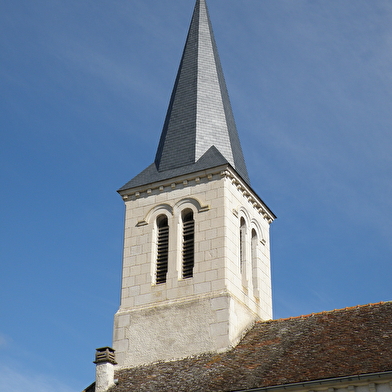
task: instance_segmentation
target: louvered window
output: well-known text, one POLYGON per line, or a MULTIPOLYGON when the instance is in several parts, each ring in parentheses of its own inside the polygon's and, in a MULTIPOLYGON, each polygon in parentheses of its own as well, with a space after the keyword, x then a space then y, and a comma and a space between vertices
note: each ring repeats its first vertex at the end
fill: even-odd
POLYGON ((255 229, 252 229, 251 246, 251 251, 252 271, 252 282, 254 290, 258 290, 257 279, 257 250, 258 238, 255 229))
POLYGON ((245 267, 244 266, 246 258, 245 243, 246 224, 244 218, 241 218, 240 223, 240 245, 239 253, 240 259, 240 272, 242 273, 246 272, 244 271, 245 267))
POLYGON ((188 210, 183 216, 183 246, 182 251, 183 261, 182 276, 184 279, 193 277, 194 259, 194 225, 193 212, 188 210))
POLYGON ((166 216, 160 216, 157 220, 157 228, 158 232, 157 237, 157 254, 156 277, 156 283, 158 284, 165 283, 168 269, 168 259, 169 237, 169 231, 168 220, 166 216))

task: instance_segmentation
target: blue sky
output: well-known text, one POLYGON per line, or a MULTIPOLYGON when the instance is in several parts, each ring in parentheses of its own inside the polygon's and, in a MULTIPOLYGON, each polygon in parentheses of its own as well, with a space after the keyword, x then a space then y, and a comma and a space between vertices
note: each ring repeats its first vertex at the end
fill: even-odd
MULTIPOLYGON (((1 238, 0 259, 0 386, 8 392, 79 392, 94 379, 94 348, 111 344, 113 316, 119 305, 123 219, 123 202, 115 191, 153 161, 195 0, 33 0, 1 0, 0 5, 0 179, 1 238)), ((392 3, 388 0, 208 0, 209 9, 238 128, 253 187, 279 218, 271 226, 274 309, 275 318, 286 317, 392 299, 390 286, 392 271, 392 151, 392 3)))

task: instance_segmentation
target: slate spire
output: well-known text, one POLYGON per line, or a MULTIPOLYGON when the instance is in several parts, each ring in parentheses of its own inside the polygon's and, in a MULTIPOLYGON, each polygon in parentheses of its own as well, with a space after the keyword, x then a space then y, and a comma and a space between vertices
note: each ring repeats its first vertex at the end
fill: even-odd
POLYGON ((214 145, 224 157, 248 183, 249 179, 233 116, 228 94, 209 17, 205 0, 197 0, 171 99, 157 152, 155 161, 158 171, 164 171, 192 164, 197 161, 214 145))
POLYGON ((120 189, 119 191, 173 177, 218 166, 229 163, 246 182, 250 184, 249 178, 232 111, 205 0, 196 0, 195 6, 187 38, 162 132, 154 163, 120 189))

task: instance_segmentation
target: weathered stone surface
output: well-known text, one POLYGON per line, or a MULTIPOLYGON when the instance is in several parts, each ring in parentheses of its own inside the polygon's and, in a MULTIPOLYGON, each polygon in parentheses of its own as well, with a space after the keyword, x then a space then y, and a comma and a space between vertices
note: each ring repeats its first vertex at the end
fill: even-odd
POLYGON ((126 201, 126 210, 122 291, 120 308, 115 317, 113 346, 120 368, 131 367, 163 360, 172 360, 208 352, 220 352, 237 344, 244 332, 257 320, 267 320, 272 318, 271 282, 269 251, 269 222, 260 211, 261 203, 246 184, 232 171, 216 172, 212 169, 193 177, 181 177, 170 181, 177 186, 169 185, 158 191, 151 187, 151 192, 141 192, 137 195, 130 195, 126 201), (195 223, 194 264, 193 277, 184 279, 182 275, 182 232, 181 213, 186 209, 192 209, 195 223), (156 272, 156 220, 162 214, 167 217, 169 232, 168 270, 166 282, 157 284, 155 280, 156 272), (239 240, 240 219, 245 219, 247 229, 244 238, 243 249, 245 254, 243 267, 240 267, 239 240), (252 233, 256 233, 257 242, 252 243, 252 233))

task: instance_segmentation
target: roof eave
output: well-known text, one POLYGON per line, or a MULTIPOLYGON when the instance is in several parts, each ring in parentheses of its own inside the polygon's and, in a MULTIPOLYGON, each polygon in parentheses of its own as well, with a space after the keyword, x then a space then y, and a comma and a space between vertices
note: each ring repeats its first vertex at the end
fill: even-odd
POLYGON ((209 174, 218 173, 230 166, 228 163, 226 164, 218 165, 213 167, 201 170, 196 170, 192 172, 187 173, 161 180, 160 181, 152 182, 125 189, 121 188, 117 191, 122 197, 131 195, 140 192, 138 193, 144 192, 149 189, 154 189, 159 188, 162 186, 168 186, 172 184, 176 184, 180 183, 186 179, 192 179, 205 177, 209 174))
POLYGON ((186 181, 199 180, 204 177, 215 174, 219 174, 222 176, 229 176, 243 192, 247 194, 250 199, 256 204, 265 218, 271 223, 276 219, 276 215, 272 212, 266 204, 251 187, 229 163, 224 163, 226 164, 219 165, 206 169, 197 171, 162 180, 157 182, 153 182, 130 188, 125 189, 121 189, 117 191, 122 197, 124 201, 135 195, 137 198, 144 192, 150 193, 155 189, 161 189, 169 186, 172 188, 186 181))

